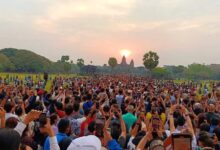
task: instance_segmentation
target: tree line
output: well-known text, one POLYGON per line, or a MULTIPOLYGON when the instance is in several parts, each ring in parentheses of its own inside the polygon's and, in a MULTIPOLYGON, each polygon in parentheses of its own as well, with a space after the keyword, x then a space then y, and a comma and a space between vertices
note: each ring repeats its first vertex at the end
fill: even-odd
POLYGON ((25 72, 38 73, 42 72, 53 73, 64 73, 97 74, 119 74, 123 73, 128 74, 146 76, 150 76, 155 78, 170 79, 194 79, 192 80, 201 79, 220 79, 220 65, 217 64, 209 65, 194 63, 187 66, 170 66, 158 67, 159 61, 159 57, 156 52, 150 51, 144 54, 142 59, 144 67, 130 67, 132 66, 123 67, 119 66, 116 58, 110 57, 108 61, 108 66, 106 63, 102 66, 98 66, 92 65, 92 60, 90 65, 85 65, 85 62, 83 58, 78 58, 75 63, 68 55, 62 55, 59 61, 53 62, 46 58, 30 51, 26 50, 20 50, 12 48, 7 48, 0 50, 0 72, 25 72))

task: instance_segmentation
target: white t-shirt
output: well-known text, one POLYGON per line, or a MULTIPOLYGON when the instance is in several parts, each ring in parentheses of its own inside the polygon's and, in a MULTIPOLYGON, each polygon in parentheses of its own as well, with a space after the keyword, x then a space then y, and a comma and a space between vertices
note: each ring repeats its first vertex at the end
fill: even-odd
POLYGON ((13 117, 17 119, 19 119, 18 116, 12 113, 6 113, 5 116, 5 120, 7 120, 9 118, 13 117))

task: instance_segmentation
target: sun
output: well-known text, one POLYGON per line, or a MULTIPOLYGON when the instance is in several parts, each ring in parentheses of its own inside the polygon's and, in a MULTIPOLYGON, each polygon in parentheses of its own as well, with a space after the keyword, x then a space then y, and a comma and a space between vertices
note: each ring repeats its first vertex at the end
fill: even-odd
POLYGON ((130 56, 131 52, 129 49, 122 49, 121 51, 120 49, 120 54, 123 56, 127 57, 130 56))

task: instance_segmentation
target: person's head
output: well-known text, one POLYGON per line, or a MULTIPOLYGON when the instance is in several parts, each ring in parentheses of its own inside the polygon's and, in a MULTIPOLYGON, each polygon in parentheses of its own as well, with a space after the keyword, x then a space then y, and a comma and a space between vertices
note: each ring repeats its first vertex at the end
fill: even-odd
POLYGON ((89 135, 91 136, 85 136, 74 139, 70 144, 68 148, 70 150, 100 150, 101 148, 101 142, 99 138, 93 135, 89 135))
POLYGON ((4 104, 4 108, 6 112, 6 113, 10 113, 12 110, 13 106, 11 102, 6 102, 5 106, 4 104))
POLYGON ((74 112, 78 112, 80 108, 80 104, 75 102, 73 105, 73 108, 74 112))
POLYGON ((22 114, 22 108, 20 106, 16 106, 15 110, 15 114, 18 116, 21 116, 22 114))
POLYGON ((122 95, 123 94, 123 90, 121 88, 119 91, 119 95, 122 95))
POLYGON ((207 132, 202 131, 202 132, 199 133, 198 141, 198 145, 202 147, 208 147, 213 148, 214 146, 214 142, 213 141, 209 136, 207 132))
POLYGON ((50 121, 51 125, 53 125, 57 123, 58 119, 58 115, 56 114, 52 114, 50 117, 50 121))
POLYGON ((157 140, 159 139, 151 141, 149 148, 151 150, 164 150, 163 141, 161 140, 157 140))
POLYGON ((198 126, 199 128, 201 124, 204 123, 205 123, 206 118, 205 113, 200 113, 198 116, 198 126))
POLYGON ((113 123, 111 129, 111 135, 113 139, 118 140, 118 139, 121 134, 121 125, 118 123, 113 123))
POLYGON ((59 110, 63 110, 63 104, 60 102, 56 102, 55 105, 56 109, 59 110))
POLYGON ((215 112, 215 105, 213 104, 209 104, 209 112, 215 112))
POLYGON ((218 127, 214 129, 214 132, 218 139, 219 142, 220 140, 220 127, 218 127))
POLYGON ((220 121, 220 119, 217 117, 213 117, 211 120, 211 125, 215 126, 219 125, 220 121))
POLYGON ((196 108, 195 107, 194 112, 197 116, 202 113, 204 112, 202 108, 196 108))
POLYGON ((66 106, 65 111, 66 115, 69 116, 73 113, 73 106, 74 105, 70 104, 66 106))
POLYGON ((105 113, 109 113, 110 109, 111 108, 107 105, 106 104, 103 108, 103 110, 105 113))
POLYGON ((200 126, 200 131, 202 131, 209 132, 210 130, 210 125, 206 123, 202 123, 200 126))
POLYGON ((127 107, 127 111, 131 113, 133 113, 134 109, 134 106, 132 105, 128 105, 127 107))
POLYGON ((92 95, 91 94, 87 94, 87 100, 92 100, 92 95))
POLYGON ((177 118, 176 121, 176 125, 179 126, 184 126, 185 122, 185 118, 182 116, 181 116, 177 118))
POLYGON ((15 117, 11 117, 7 119, 5 124, 6 128, 10 128, 13 129, 17 126, 18 122, 18 121, 15 117))
POLYGON ((91 110, 92 109, 84 109, 84 115, 86 118, 89 114, 91 110))
POLYGON ((96 125, 95 121, 92 121, 88 126, 88 130, 91 134, 94 133, 95 129, 96 129, 96 125))
POLYGON ((58 124, 58 131, 61 133, 67 133, 65 134, 69 133, 70 129, 70 121, 67 119, 61 119, 58 124))
POLYGON ((0 149, 3 150, 19 150, 20 140, 21 142, 20 136, 18 132, 12 129, 7 128, 3 128, 1 129, 0 130, 0 149))
POLYGON ((70 102, 70 97, 66 97, 64 102, 65 104, 69 104, 70 102))

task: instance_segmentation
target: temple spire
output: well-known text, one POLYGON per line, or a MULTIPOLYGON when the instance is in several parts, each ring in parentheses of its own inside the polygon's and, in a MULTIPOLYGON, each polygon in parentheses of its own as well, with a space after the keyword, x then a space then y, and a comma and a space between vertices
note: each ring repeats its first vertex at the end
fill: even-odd
POLYGON ((124 55, 122 59, 121 65, 126 66, 127 65, 126 58, 124 55))
POLYGON ((132 59, 130 63, 130 67, 132 67, 133 69, 134 65, 134 60, 132 59))

